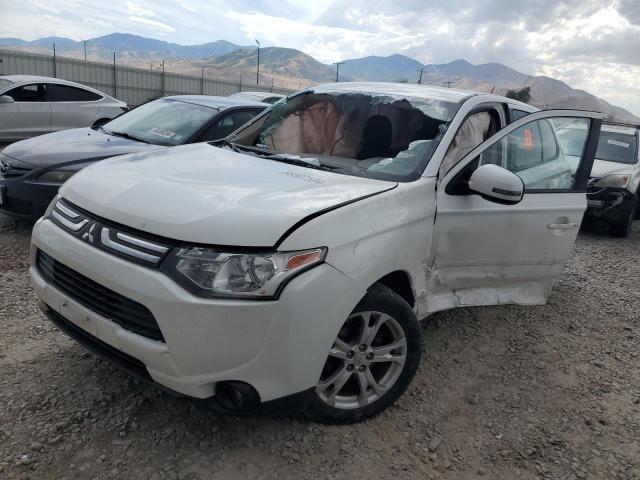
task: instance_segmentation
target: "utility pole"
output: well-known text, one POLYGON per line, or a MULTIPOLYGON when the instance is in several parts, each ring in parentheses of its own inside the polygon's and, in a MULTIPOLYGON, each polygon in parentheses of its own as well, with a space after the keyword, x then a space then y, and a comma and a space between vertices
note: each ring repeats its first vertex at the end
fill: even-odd
POLYGON ((201 95, 204 95, 204 67, 201 67, 201 95))
POLYGON ((344 61, 342 62, 334 62, 334 65, 336 65, 336 83, 340 82, 339 81, 339 66, 345 63, 344 61))
POLYGON ((117 83, 116 76, 117 78, 116 67, 116 54, 117 53, 113 52, 113 84, 114 98, 118 97, 117 96, 117 83))
POLYGON ((418 84, 420 84, 422 83, 422 79, 423 75, 424 67, 422 67, 416 71, 420 72, 420 74, 418 82, 418 84))
POLYGON ((84 60, 86 63, 87 59, 87 55, 86 46, 87 41, 86 40, 82 40, 83 44, 84 54, 84 60))
POLYGON ((256 38, 255 42, 256 42, 258 46, 257 53, 257 64, 256 81, 256 85, 260 84, 259 83, 259 78, 260 58, 260 43, 256 38))
POLYGON ((57 78, 56 65, 56 54, 55 41, 53 44, 53 74, 54 78, 57 78))

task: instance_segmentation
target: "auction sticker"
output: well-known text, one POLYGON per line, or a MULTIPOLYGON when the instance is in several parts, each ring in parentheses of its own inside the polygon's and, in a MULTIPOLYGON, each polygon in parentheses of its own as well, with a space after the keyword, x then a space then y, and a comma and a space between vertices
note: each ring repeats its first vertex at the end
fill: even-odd
POLYGON ((610 139, 606 141, 608 142, 606 143, 613 145, 620 146, 625 148, 629 148, 630 144, 628 143, 623 142, 610 139))
POLYGON ((175 134, 175 132, 161 128, 157 127, 155 127, 148 131, 151 133, 160 136, 164 138, 172 138, 175 134))

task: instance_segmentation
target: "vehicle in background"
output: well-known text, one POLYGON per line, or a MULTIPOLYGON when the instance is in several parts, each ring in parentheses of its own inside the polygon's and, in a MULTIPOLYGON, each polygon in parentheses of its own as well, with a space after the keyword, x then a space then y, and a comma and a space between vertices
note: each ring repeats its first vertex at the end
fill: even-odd
POLYGON ((268 92, 252 91, 245 91, 241 92, 237 92, 229 96, 232 98, 243 99, 267 103, 272 104, 285 97, 285 95, 277 94, 268 92))
MULTIPOLYGON (((634 125, 603 123, 594 163, 587 189, 587 216, 607 221, 612 234, 619 237, 626 237, 631 233, 633 221, 640 215, 640 127, 634 125)), ((583 129, 575 125, 569 125, 561 131, 559 136, 566 142, 565 151, 569 153, 578 154, 579 139, 584 135, 583 129), (575 137, 576 143, 572 143, 575 137)))
POLYGON ((184 95, 166 97, 146 103, 125 113, 102 126, 68 130, 41 136, 8 145, 0 154, 0 211, 15 217, 32 220, 39 218, 56 194, 60 185, 78 171, 99 160, 127 153, 136 153, 189 143, 221 139, 233 132, 266 108, 268 104, 224 97, 184 95))
POLYGON ((92 88, 73 82, 55 78, 24 75, 0 76, 0 143, 12 142, 44 134, 62 130, 89 126, 106 122, 118 116, 128 109, 126 104, 92 88))
POLYGON ((182 394, 203 399, 225 411, 248 412, 282 401, 289 408, 305 409, 316 420, 335 423, 361 421, 386 409, 406 390, 420 364, 423 346, 419 319, 447 308, 502 304, 543 305, 572 250, 586 206, 585 188, 592 167, 602 115, 574 110, 541 111, 503 96, 423 85, 345 82, 314 87, 288 97, 224 140, 114 158, 95 165, 71 178, 33 230, 30 274, 41 307, 50 320, 70 336, 146 380, 182 394), (567 122, 584 126, 579 155, 568 160, 559 145, 556 130, 567 122))

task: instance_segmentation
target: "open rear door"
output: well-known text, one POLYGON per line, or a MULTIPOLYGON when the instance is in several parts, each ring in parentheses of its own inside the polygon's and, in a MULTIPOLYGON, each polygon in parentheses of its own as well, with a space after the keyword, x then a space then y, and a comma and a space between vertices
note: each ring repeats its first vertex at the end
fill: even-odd
POLYGON ((437 211, 434 241, 435 257, 433 262, 429 304, 430 311, 466 305, 519 304, 544 304, 572 249, 586 208, 586 185, 592 167, 600 131, 601 115, 597 113, 568 110, 549 110, 530 114, 517 120, 477 147, 443 177, 437 193, 437 211), (524 183, 524 196, 518 204, 510 205, 494 202, 470 191, 467 182, 475 169, 484 164, 496 164, 518 175, 524 183), (570 124, 581 133, 571 146, 562 144, 556 132, 570 124))

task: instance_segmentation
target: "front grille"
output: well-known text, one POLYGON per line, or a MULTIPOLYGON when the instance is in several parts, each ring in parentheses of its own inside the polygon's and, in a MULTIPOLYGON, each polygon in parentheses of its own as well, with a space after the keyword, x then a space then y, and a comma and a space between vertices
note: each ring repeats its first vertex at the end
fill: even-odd
POLYGON ((93 336, 80 328, 49 307, 43 310, 46 315, 57 327, 79 343, 91 351, 103 357, 141 380, 152 383, 152 379, 145 366, 141 361, 117 349, 93 336))
POLYGON ((43 277, 52 285, 85 307, 130 331, 154 340, 164 341, 164 338, 152 313, 144 306, 113 291, 78 273, 54 259, 39 249, 36 256, 36 266, 43 277))
POLYGON ((58 199, 49 217, 53 222, 73 235, 94 246, 109 253, 146 266, 158 266, 164 257, 169 251, 171 246, 165 242, 149 238, 129 229, 125 229, 106 220, 96 218, 91 214, 62 199, 58 199))

